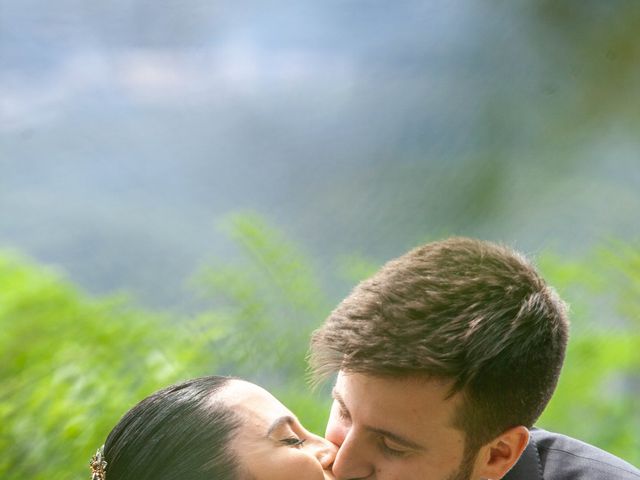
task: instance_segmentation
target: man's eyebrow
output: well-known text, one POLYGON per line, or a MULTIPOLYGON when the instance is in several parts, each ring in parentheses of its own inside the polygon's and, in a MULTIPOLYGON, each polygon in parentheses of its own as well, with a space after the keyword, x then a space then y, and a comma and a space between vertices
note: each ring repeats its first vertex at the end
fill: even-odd
POLYGON ((295 422, 295 420, 292 416, 286 415, 277 418, 269 427, 267 433, 267 437, 271 436, 277 429, 284 425, 292 426, 295 422))
POLYGON ((332 395, 333 399, 337 401, 339 404, 344 413, 348 414, 348 410, 344 401, 341 395, 338 390, 334 387, 332 390, 332 395))
MULTIPOLYGON (((363 427, 368 431, 381 435, 390 439, 394 442, 405 447, 418 451, 422 451, 426 450, 425 447, 413 441, 394 433, 383 429, 370 426, 363 427)), ((349 412, 343 399, 340 393, 334 388, 332 391, 333 398, 339 403, 342 410, 348 414, 349 412)))

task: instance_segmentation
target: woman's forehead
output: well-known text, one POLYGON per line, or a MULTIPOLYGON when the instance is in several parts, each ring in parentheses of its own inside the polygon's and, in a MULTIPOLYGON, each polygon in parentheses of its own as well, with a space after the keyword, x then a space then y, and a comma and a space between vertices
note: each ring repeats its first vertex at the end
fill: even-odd
POLYGON ((251 418, 263 418, 267 421, 283 415, 291 415, 290 411, 272 395, 267 391, 261 387, 247 381, 234 379, 230 381, 224 389, 216 395, 216 400, 224 402, 227 406, 238 413, 247 415, 251 418))

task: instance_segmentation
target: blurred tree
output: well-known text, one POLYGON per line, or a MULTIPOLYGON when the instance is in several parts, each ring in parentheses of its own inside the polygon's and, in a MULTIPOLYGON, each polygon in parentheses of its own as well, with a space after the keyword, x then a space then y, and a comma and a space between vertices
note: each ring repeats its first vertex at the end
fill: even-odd
POLYGON ((544 91, 549 100, 546 120, 551 120, 544 134, 559 140, 561 136, 590 133, 595 128, 610 124, 628 127, 635 132, 639 117, 637 108, 640 55, 640 45, 636 38, 640 20, 640 3, 628 0, 617 0, 609 2, 565 0, 559 1, 545 0, 540 2, 531 2, 529 11, 522 17, 529 25, 528 33, 532 46, 536 49, 543 66, 540 71, 544 91))
POLYGON ((306 360, 309 338, 313 329, 320 325, 330 308, 330 303, 307 256, 281 232, 254 213, 243 213, 229 216, 223 223, 223 229, 242 251, 245 262, 232 264, 213 262, 196 275, 196 285, 203 296, 212 305, 199 316, 202 323, 222 328, 222 334, 213 339, 209 346, 223 361, 219 368, 220 372, 240 376, 266 386, 296 413, 310 430, 323 431, 328 414, 329 396, 310 392, 306 383, 306 360))
POLYGON ((541 420, 541 425, 585 440, 619 455, 634 464, 640 465, 640 411, 637 401, 640 395, 640 245, 627 245, 612 241, 606 246, 597 248, 594 252, 578 260, 569 260, 546 254, 542 259, 542 267, 549 281, 571 305, 572 332, 564 368, 557 391, 541 420))
POLYGON ((122 299, 91 300, 55 274, 12 253, 1 253, 0 258, 0 426, 0 477, 6 480, 30 478, 36 480, 77 478, 86 468, 87 461, 125 410, 157 388, 211 368, 212 356, 200 346, 201 337, 191 335, 189 329, 170 326, 162 316, 134 310, 122 299))

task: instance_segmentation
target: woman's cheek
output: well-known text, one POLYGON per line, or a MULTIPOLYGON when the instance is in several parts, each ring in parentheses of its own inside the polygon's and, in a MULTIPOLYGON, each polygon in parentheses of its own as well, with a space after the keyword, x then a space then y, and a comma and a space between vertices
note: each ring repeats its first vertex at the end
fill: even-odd
POLYGON ((319 461, 311 454, 307 453, 302 450, 299 450, 295 452, 297 454, 295 460, 290 461, 290 466, 291 470, 285 480, 297 480, 301 479, 316 480, 324 480, 324 471, 319 461))

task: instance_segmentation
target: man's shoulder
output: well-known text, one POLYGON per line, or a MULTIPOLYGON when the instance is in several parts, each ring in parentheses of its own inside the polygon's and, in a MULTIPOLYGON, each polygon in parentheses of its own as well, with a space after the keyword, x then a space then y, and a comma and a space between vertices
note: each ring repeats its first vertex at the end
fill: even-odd
POLYGON ((621 459, 594 446, 567 436, 535 428, 531 432, 530 442, 523 455, 506 478, 513 480, 535 479, 554 480, 640 480, 640 470, 621 459))

